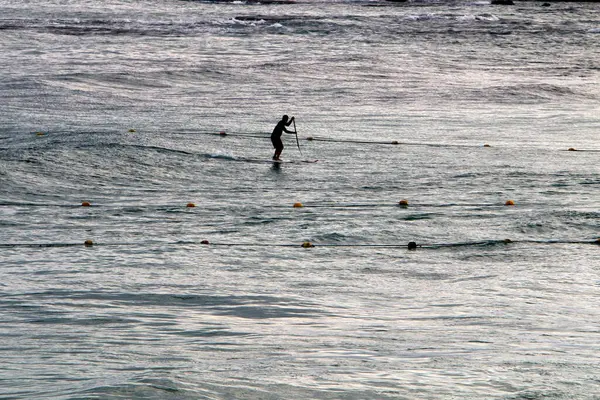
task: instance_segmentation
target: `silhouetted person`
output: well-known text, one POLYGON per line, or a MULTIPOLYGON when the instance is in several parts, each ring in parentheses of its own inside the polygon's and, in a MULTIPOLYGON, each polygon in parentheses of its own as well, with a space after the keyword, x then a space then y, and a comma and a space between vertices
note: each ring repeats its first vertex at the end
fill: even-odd
POLYGON ((271 140, 275 149, 273 160, 280 160, 280 156, 282 152, 284 147, 281 138, 283 132, 290 133, 292 134, 296 132, 288 131, 285 127, 290 125, 294 122, 295 118, 293 117, 288 121, 288 115, 283 115, 282 119, 278 122, 273 131, 271 136, 271 140))

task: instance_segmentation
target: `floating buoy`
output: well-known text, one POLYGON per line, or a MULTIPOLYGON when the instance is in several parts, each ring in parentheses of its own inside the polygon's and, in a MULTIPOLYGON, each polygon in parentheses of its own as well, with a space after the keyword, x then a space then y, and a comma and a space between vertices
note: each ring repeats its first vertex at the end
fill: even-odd
POLYGON ((194 203, 190 202, 191 203, 187 203, 186 207, 189 208, 197 207, 196 206, 194 203))
POLYGON ((407 246, 408 249, 410 250, 414 250, 418 247, 417 246, 416 242, 409 242, 407 246))
POLYGON ((391 144, 393 145, 397 145, 400 143, 397 141, 392 141, 391 144))
POLYGON ((596 239, 595 243, 599 245, 600 245, 600 238, 596 239))
POLYGON ((219 135, 224 136, 225 136, 227 135, 226 131, 221 131, 220 130, 219 135))
POLYGON ((506 244, 512 243, 512 240, 510 239, 505 239, 502 241, 506 244))
POLYGON ((86 247, 90 247, 93 246, 93 241, 89 239, 85 241, 84 244, 86 247))
POLYGON ((43 136, 46 135, 42 132, 36 132, 35 134, 38 136, 43 136))
POLYGON ((91 205, 91 203, 87 201, 83 201, 81 204, 81 206, 86 207, 92 206, 91 205))
POLYGON ((310 136, 305 139, 308 141, 312 141, 315 139, 311 136, 310 136))
POLYGON ((315 246, 310 242, 306 241, 304 243, 303 241, 302 247, 305 248, 311 248, 315 246))
POLYGON ((578 151, 576 149, 571 147, 571 148, 568 149, 568 151, 578 151))
POLYGON ((409 202, 407 201, 409 200, 403 199, 401 200, 400 200, 398 204, 400 205, 398 206, 404 207, 408 207, 409 202))
POLYGON ((137 132, 136 131, 135 129, 129 129, 128 132, 133 133, 137 132))
POLYGON ((490 148, 488 147, 492 147, 488 144, 484 144, 483 147, 490 148))
POLYGON ((304 207, 302 203, 298 202, 294 203, 293 207, 296 208, 300 208, 304 207))
POLYGON ((505 202, 505 206, 514 206, 515 204, 516 203, 512 200, 508 200, 505 202))
POLYGON ((203 240, 202 239, 201 244, 206 245, 210 244, 211 243, 207 240, 203 240))

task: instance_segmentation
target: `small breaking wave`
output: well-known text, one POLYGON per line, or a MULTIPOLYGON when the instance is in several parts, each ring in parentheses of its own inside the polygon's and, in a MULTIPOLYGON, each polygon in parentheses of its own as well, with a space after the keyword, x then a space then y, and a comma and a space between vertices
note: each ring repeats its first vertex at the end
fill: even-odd
POLYGON ((217 159, 222 160, 237 161, 238 159, 234 156, 229 154, 221 153, 204 153, 206 154, 201 154, 201 157, 204 157, 208 159, 217 159))
POLYGON ((469 22, 474 21, 495 22, 501 19, 495 15, 489 13, 475 14, 455 15, 451 14, 429 13, 424 13, 422 14, 414 14, 406 16, 405 20, 418 22, 419 21, 450 21, 469 22))

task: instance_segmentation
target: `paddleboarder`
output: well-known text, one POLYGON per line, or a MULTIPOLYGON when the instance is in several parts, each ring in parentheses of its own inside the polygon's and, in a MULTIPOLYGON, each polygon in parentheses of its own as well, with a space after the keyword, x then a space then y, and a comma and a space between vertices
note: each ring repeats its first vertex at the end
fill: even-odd
POLYGON ((273 131, 271 136, 271 140, 275 149, 273 160, 278 161, 280 160, 280 156, 282 152, 284 147, 281 138, 283 132, 294 134, 296 132, 287 130, 286 127, 291 125, 296 120, 293 116, 288 120, 288 115, 283 115, 282 119, 278 122, 273 131))

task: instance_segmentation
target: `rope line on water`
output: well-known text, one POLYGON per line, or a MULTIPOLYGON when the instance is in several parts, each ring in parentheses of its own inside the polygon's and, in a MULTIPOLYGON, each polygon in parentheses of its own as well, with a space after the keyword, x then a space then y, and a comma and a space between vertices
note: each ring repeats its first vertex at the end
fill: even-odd
MULTIPOLYGON (((483 148, 496 147, 488 144, 479 145, 463 144, 441 143, 415 142, 409 142, 394 140, 375 140, 371 141, 367 140, 348 139, 340 138, 331 138, 316 136, 299 137, 298 140, 320 142, 343 143, 375 145, 388 145, 411 146, 444 147, 475 148, 485 147, 483 148)), ((234 137, 267 139, 271 137, 269 133, 255 132, 229 132, 225 130, 218 131, 214 130, 208 130, 206 131, 185 131, 171 132, 171 134, 180 135, 206 135, 226 137, 230 136, 234 137)), ((600 152, 600 149, 578 149, 574 147, 566 149, 559 149, 559 151, 590 152, 600 152)), ((37 131, 32 133, 38 136, 46 136, 52 132, 37 131)), ((136 129, 129 129, 128 133, 136 133, 136 129)), ((67 133, 65 132, 57 131, 54 133, 67 133)), ((537 147, 528 147, 532 149, 537 147)))
MULTIPOLYGON (((168 209, 189 208, 211 209, 215 207, 222 211, 224 205, 207 203, 205 207, 201 207, 193 202, 184 203, 154 204, 156 205, 144 204, 103 204, 93 203, 89 201, 83 201, 80 203, 54 204, 50 204, 27 202, 20 203, 12 202, 0 202, 0 207, 46 207, 69 208, 106 208, 111 209, 136 208, 168 209)), ((256 208, 362 208, 390 207, 401 208, 409 208, 409 200, 403 199, 396 202, 366 203, 345 203, 341 202, 337 203, 331 201, 306 203, 296 202, 290 205, 278 204, 264 204, 252 205, 256 208)), ((414 203, 410 203, 410 207, 450 208, 453 207, 496 207, 501 205, 508 206, 514 206, 515 202, 509 199, 502 203, 414 203)), ((248 204, 243 204, 242 208, 249 208, 248 204)))
POLYGON ((548 245, 565 244, 594 245, 600 245, 600 238, 593 240, 566 240, 562 239, 550 240, 537 240, 533 239, 513 240, 509 239, 448 243, 425 243, 409 242, 404 244, 343 243, 315 243, 307 241, 300 243, 270 243, 220 242, 210 242, 207 240, 193 241, 162 242, 158 241, 141 243, 122 242, 124 243, 112 243, 108 242, 104 243, 96 243, 89 239, 81 243, 0 243, 0 249, 5 248, 54 248, 83 246, 87 247, 100 246, 166 246, 188 246, 193 245, 219 247, 261 247, 265 248, 288 247, 314 248, 318 247, 329 248, 406 248, 409 250, 414 250, 418 248, 433 249, 460 247, 473 247, 503 245, 520 244, 548 245))
MULTIPOLYGON (((509 199, 504 202, 490 203, 410 203, 407 199, 403 199, 396 202, 350 203, 345 203, 341 202, 337 203, 328 201, 307 203, 296 202, 290 205, 278 204, 254 204, 230 205, 229 208, 257 209, 276 209, 335 208, 339 209, 380 208, 420 209, 427 208, 490 208, 505 207, 514 208, 518 204, 513 200, 509 199)), ((127 211, 129 208, 136 212, 142 209, 149 209, 159 211, 190 210, 195 209, 212 211, 217 210, 222 211, 224 207, 220 204, 187 202, 164 204, 103 204, 93 203, 89 201, 84 201, 77 204, 50 204, 27 202, 20 203, 12 202, 0 202, 0 207, 21 207, 44 208, 63 208, 110 209, 127 211)), ((536 204, 529 204, 530 207, 536 204)))
MULTIPOLYGON (((416 142, 409 142, 394 140, 375 140, 371 141, 367 140, 363 140, 338 138, 330 138, 315 136, 299 137, 299 140, 320 142, 343 143, 377 145, 389 145, 412 146, 443 147, 448 147, 477 148, 481 147, 488 148, 493 147, 488 144, 478 145, 462 144, 440 143, 416 142)), ((267 139, 271 136, 267 133, 263 134, 259 133, 230 132, 224 131, 217 132, 213 131, 199 131, 195 132, 179 133, 182 134, 191 134, 195 133, 199 134, 216 135, 224 137, 229 136, 255 138, 262 138, 267 139)), ((566 149, 561 149, 558 151, 600 152, 600 149, 577 149, 573 147, 566 149)))

